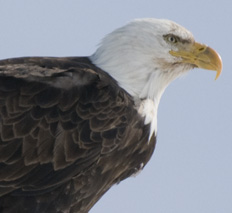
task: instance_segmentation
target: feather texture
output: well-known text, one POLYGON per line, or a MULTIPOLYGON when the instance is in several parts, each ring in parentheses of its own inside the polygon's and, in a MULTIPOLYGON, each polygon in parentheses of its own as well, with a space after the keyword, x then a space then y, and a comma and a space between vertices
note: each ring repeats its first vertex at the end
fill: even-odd
POLYGON ((0 61, 0 171, 0 212, 8 212, 87 212, 94 204, 112 185, 121 181, 141 169, 141 165, 145 165, 151 156, 155 146, 155 136, 151 137, 151 142, 147 143, 149 132, 149 124, 144 126, 144 118, 138 114, 132 97, 117 85, 115 81, 106 73, 92 64, 88 58, 19 58, 0 61))

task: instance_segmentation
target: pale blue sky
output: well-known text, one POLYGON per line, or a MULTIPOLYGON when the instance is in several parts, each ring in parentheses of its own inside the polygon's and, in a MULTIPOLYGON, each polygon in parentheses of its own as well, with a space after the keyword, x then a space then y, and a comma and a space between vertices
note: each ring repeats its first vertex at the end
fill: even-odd
POLYGON ((90 213, 155 213, 228 213, 232 212, 232 76, 232 60, 231 56, 232 42, 232 15, 231 11, 232 5, 229 0, 211 1, 197 0, 193 1, 179 0, 164 0, 160 1, 150 0, 101 0, 95 1, 81 0, 0 0, 0 59, 23 56, 83 56, 92 54, 95 50, 102 37, 116 28, 135 18, 150 17, 171 19, 186 27, 194 34, 197 41, 207 44, 218 51, 221 55, 224 63, 223 73, 219 79, 214 82, 215 72, 196 69, 181 79, 177 80, 170 85, 162 98, 159 109, 158 122, 158 140, 156 149, 152 159, 141 173, 135 178, 130 178, 111 189, 96 205, 90 213))

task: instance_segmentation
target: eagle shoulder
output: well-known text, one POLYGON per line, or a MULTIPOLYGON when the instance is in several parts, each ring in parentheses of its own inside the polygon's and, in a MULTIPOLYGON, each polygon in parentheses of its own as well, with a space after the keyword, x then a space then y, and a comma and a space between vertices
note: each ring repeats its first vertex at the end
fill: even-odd
MULTIPOLYGON (((88 198, 93 200, 92 206, 111 185, 124 179, 140 169, 141 164, 146 163, 154 150, 154 143, 149 145, 147 142, 149 133, 149 125, 144 125, 144 120, 135 108, 133 98, 118 86, 117 82, 106 73, 92 64, 88 58, 37 58, 21 58, 4 60, 0 61, 0 190, 1 199, 6 200, 13 196, 20 196, 19 203, 26 197, 31 196, 38 202, 43 202, 41 194, 53 195, 60 192, 75 183, 77 187, 68 196, 72 204, 71 194, 75 194, 80 200, 88 198), (96 184, 96 178, 104 173, 107 183, 103 189, 100 183, 96 184), (128 164, 120 165, 122 158, 128 158, 128 164), (87 177, 94 182, 83 185, 87 177), (133 152, 142 158, 133 160, 133 152), (95 182, 95 188, 87 188, 95 182), (81 192, 86 189, 85 195, 81 192), (91 198, 98 193, 95 199, 91 198), (148 146, 152 148, 147 151, 148 146), (115 171, 110 171, 115 167, 115 171), (139 141, 141 144, 136 145, 139 141)), ((56 200, 52 200, 57 208, 68 208, 59 206, 56 200)), ((44 204, 37 208, 42 211, 44 204)))

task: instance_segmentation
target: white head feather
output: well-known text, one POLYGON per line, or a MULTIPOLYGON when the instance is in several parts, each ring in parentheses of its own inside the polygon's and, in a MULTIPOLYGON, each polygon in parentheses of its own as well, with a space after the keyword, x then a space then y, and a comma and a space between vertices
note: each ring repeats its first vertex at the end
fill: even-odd
POLYGON ((169 51, 175 49, 175 47, 164 39, 164 36, 170 34, 174 34, 183 39, 194 41, 193 36, 190 32, 181 26, 169 20, 151 19, 137 19, 107 35, 103 40, 100 46, 94 54, 90 58, 94 64, 110 74, 119 84, 125 90, 137 100, 140 99, 145 100, 139 104, 139 112, 146 117, 145 123, 152 123, 151 125, 152 133, 157 127, 156 121, 158 105, 162 94, 170 82, 190 70, 193 66, 186 64, 178 63, 180 59, 169 54, 169 51))

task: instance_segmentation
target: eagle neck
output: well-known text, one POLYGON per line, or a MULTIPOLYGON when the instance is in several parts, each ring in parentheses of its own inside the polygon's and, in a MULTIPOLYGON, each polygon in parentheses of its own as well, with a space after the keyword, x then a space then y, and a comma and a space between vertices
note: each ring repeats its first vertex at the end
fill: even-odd
POLYGON ((105 71, 117 81, 118 85, 122 88, 134 98, 135 102, 135 106, 139 113, 144 119, 144 124, 150 124, 150 132, 149 141, 153 133, 157 134, 157 116, 159 103, 162 95, 165 89, 168 85, 172 79, 167 78, 168 75, 165 74, 156 67, 151 67, 150 65, 154 65, 154 63, 143 63, 143 66, 138 66, 138 63, 132 61, 130 64, 120 63, 115 64, 107 63, 99 63, 100 61, 94 55, 89 58, 94 64, 105 71))

